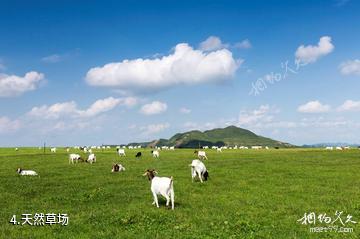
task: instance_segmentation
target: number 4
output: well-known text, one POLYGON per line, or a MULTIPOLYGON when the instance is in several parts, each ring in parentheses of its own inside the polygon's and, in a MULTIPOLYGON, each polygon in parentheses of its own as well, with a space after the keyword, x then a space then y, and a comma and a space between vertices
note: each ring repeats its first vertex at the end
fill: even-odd
POLYGON ((13 215, 10 221, 11 224, 12 222, 15 226, 17 224, 16 217, 16 215, 13 215))

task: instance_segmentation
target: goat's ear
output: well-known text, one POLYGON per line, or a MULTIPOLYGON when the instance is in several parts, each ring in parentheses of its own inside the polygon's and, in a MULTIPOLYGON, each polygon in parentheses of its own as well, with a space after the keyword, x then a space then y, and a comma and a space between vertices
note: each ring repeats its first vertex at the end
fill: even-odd
POLYGON ((153 170, 154 174, 158 174, 159 173, 155 170, 153 170))
POLYGON ((141 176, 147 176, 147 172, 146 172, 141 176))

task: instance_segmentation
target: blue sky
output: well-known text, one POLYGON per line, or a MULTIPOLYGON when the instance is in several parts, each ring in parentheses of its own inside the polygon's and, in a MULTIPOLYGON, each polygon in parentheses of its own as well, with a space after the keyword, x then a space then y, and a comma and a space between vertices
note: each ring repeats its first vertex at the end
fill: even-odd
POLYGON ((340 142, 359 143, 360 125, 359 117, 360 107, 359 87, 360 83, 360 2, 351 0, 325 1, 294 1, 290 3, 283 1, 78 1, 2 1, 0 11, 0 146, 40 145, 45 142, 50 145, 88 145, 106 143, 116 144, 170 137, 175 133, 195 129, 203 130, 234 125, 252 130, 256 133, 295 144, 306 144, 322 142, 340 142))

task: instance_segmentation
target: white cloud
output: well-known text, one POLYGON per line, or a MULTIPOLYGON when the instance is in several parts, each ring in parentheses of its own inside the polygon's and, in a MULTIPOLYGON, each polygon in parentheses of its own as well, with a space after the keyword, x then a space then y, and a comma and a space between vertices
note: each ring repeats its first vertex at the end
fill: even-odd
POLYGON ((103 99, 98 100, 93 103, 87 110, 79 112, 81 116, 90 117, 97 115, 104 112, 109 111, 116 107, 116 106, 120 104, 121 100, 121 99, 110 97, 109 98, 103 99))
POLYGON ((147 115, 152 115, 161 113, 166 111, 167 109, 167 104, 159 101, 154 101, 148 104, 143 105, 140 110, 141 113, 147 115))
POLYGON ((28 91, 31 91, 36 89, 40 84, 44 78, 44 74, 33 71, 31 72, 26 73, 24 77, 13 75, 0 74, 0 97, 11 97, 18 96, 28 91))
POLYGON ((248 49, 252 47, 252 46, 251 42, 247 39, 244 40, 240 42, 235 43, 234 46, 235 48, 244 49, 248 49))
POLYGON ((149 136, 147 135, 153 135, 161 132, 165 130, 170 127, 170 124, 168 123, 162 123, 158 124, 151 124, 145 127, 141 127, 140 129, 142 130, 143 135, 149 136))
POLYGON ((342 74, 346 75, 350 75, 352 74, 356 75, 360 75, 360 60, 356 59, 355 60, 351 60, 341 63, 339 67, 342 74))
POLYGON ((330 111, 331 107, 328 105, 322 104, 321 102, 317 101, 310 101, 305 104, 298 107, 297 111, 303 113, 322 113, 330 111))
POLYGON ((4 133, 16 131, 21 128, 21 122, 18 120, 12 120, 7 117, 0 117, 0 133, 4 133))
POLYGON ((38 107, 33 107, 28 114, 30 116, 47 119, 56 119, 64 117, 74 118, 79 117, 92 117, 111 110, 119 105, 132 106, 136 103, 137 99, 132 97, 124 98, 117 98, 109 97, 104 99, 100 99, 96 101, 88 108, 84 110, 78 109, 76 102, 72 101, 54 104, 50 106, 45 105, 38 107))
POLYGON ((304 64, 311 63, 315 62, 316 61, 321 57, 326 55, 332 52, 334 48, 334 46, 331 42, 331 37, 327 36, 324 36, 320 38, 320 39, 317 46, 310 45, 306 46, 303 45, 299 46, 295 54, 296 58, 299 62, 304 64))
POLYGON ((255 124, 259 122, 260 120, 263 121, 263 120, 268 121, 272 119, 272 116, 267 113, 270 113, 270 106, 268 105, 261 105, 258 109, 251 111, 242 111, 240 112, 237 124, 240 126, 254 125, 255 124))
POLYGON ((41 59, 43 62, 50 63, 56 63, 61 61, 62 59, 62 57, 61 56, 57 54, 52 54, 54 55, 51 55, 44 57, 41 59))
POLYGON ((180 113, 184 114, 188 114, 191 113, 191 110, 185 107, 181 107, 183 108, 180 108, 179 112, 180 110, 180 113))
POLYGON ((102 67, 96 67, 89 70, 86 76, 86 81, 89 85, 120 88, 124 90, 136 91, 147 91, 158 90, 179 85, 188 85, 212 82, 218 82, 231 79, 242 62, 242 59, 237 60, 233 58, 232 54, 229 50, 225 49, 214 51, 206 52, 194 49, 186 43, 181 43, 176 46, 171 54, 158 58, 126 60, 107 64, 102 67))
POLYGON ((340 106, 339 106, 337 110, 340 111, 360 111, 360 101, 357 101, 347 100, 340 106))
POLYGON ((212 51, 221 49, 229 47, 228 46, 228 44, 224 44, 219 37, 214 36, 210 36, 204 41, 200 43, 199 48, 202 51, 212 51))
POLYGON ((28 111, 28 115, 45 119, 57 119, 65 115, 77 114, 78 112, 77 106, 75 102, 74 101, 70 101, 70 102, 57 103, 50 106, 45 105, 38 107, 33 107, 29 113, 28 111))

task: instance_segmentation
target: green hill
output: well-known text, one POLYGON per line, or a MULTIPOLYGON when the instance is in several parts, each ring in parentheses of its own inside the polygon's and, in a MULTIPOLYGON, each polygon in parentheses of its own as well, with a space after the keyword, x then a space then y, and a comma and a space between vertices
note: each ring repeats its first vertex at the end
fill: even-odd
POLYGON ((202 132, 197 130, 181 133, 176 134, 168 140, 164 139, 156 140, 148 143, 147 146, 153 147, 156 146, 174 146, 180 148, 198 148, 204 146, 236 146, 252 146, 257 145, 261 146, 278 147, 284 148, 287 147, 294 147, 294 145, 278 141, 268 138, 257 135, 251 131, 234 126, 230 126, 225 128, 218 128, 202 132))

